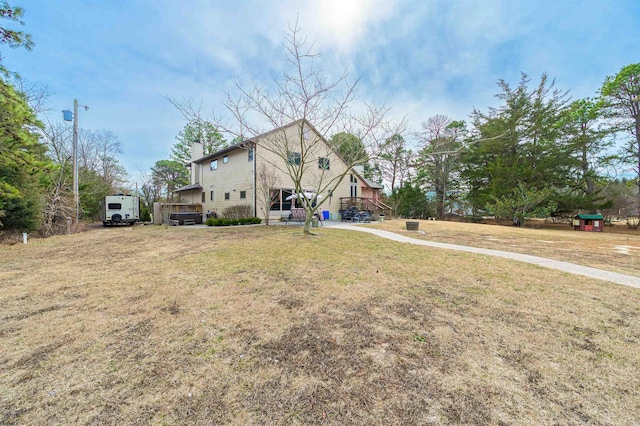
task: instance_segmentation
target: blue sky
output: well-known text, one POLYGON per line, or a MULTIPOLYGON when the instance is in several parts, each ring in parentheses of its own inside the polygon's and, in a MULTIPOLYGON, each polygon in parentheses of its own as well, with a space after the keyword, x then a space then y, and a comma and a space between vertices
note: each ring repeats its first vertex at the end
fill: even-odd
POLYGON ((569 91, 574 99, 593 96, 606 76, 616 74, 623 66, 640 61, 639 44, 640 0, 564 1, 427 1, 324 0, 320 1, 177 1, 157 0, 103 1, 99 0, 15 1, 25 9, 25 30, 33 35, 34 50, 0 48, 6 68, 20 73, 27 82, 45 84, 52 93, 44 119, 62 121, 60 110, 72 108, 74 98, 91 109, 79 113, 80 126, 89 129, 109 129, 117 135, 124 149, 119 159, 135 181, 140 170, 147 170, 158 160, 167 158, 177 134, 187 122, 163 96, 192 98, 220 114, 225 90, 232 90, 231 80, 269 82, 280 74, 285 64, 283 46, 287 26, 299 17, 299 25, 321 55, 318 63, 329 76, 346 67, 360 79, 359 94, 361 99, 392 104, 394 117, 406 117, 413 130, 429 117, 440 113, 455 119, 467 119, 473 108, 495 107, 498 78, 516 84, 524 71, 536 82, 544 71, 556 80, 556 87, 569 91))

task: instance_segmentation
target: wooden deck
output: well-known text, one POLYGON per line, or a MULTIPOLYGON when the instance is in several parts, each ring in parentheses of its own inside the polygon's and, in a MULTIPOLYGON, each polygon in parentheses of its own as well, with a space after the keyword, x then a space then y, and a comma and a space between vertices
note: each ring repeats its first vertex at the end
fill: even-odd
POLYGON ((340 212, 341 214, 349 209, 364 212, 368 212, 374 219, 381 215, 392 217, 392 208, 381 201, 363 197, 340 197, 340 212))

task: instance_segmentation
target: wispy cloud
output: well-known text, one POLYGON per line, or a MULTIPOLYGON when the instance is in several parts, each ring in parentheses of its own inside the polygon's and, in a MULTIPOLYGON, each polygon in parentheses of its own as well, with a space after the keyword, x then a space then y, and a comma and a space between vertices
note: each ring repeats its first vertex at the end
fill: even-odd
POLYGON ((46 84, 52 92, 52 121, 77 98, 93 107, 83 119, 83 125, 113 129, 124 145, 123 163, 133 173, 137 167, 148 168, 167 154, 185 120, 162 96, 191 97, 221 113, 222 97, 234 79, 245 85, 253 80, 268 85, 285 67, 283 46, 288 26, 298 20, 302 32, 321 54, 317 65, 333 78, 347 67, 360 79, 360 99, 394 104, 393 116, 408 117, 414 128, 431 115, 445 114, 457 119, 466 119, 473 108, 495 105, 496 81, 501 78, 516 84, 521 71, 529 73, 534 82, 543 71, 556 78, 558 87, 571 90, 574 97, 592 96, 606 75, 614 74, 624 65, 638 61, 635 28, 640 20, 640 2, 633 0, 595 1, 456 0, 396 0, 283 0, 279 1, 241 0, 234 2, 143 0, 128 3, 68 0, 63 4, 33 0, 24 0, 26 30, 32 33, 37 47, 31 52, 2 49, 7 67, 20 71, 26 79, 46 84))

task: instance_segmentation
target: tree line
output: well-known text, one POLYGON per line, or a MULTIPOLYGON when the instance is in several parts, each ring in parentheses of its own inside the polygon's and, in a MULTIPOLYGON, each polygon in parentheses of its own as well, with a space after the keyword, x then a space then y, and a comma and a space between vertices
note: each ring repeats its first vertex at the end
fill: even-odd
MULTIPOLYGON (((366 144, 355 134, 345 131, 333 134, 328 141, 349 165, 362 165, 363 177, 379 183, 385 182, 387 201, 399 216, 414 218, 464 216, 477 219, 490 214, 502 221, 523 225, 529 217, 566 217, 579 212, 597 212, 626 219, 631 226, 638 225, 640 144, 638 140, 638 80, 640 64, 625 66, 616 76, 607 77, 593 98, 571 100, 568 92, 555 88, 555 82, 545 73, 534 85, 525 73, 515 87, 502 79, 498 83, 500 105, 483 110, 473 109, 468 122, 453 120, 443 115, 436 115, 423 121, 418 130, 404 130, 374 144, 366 144)), ((175 189, 190 184, 189 168, 192 142, 202 142, 205 156, 230 145, 217 126, 194 113, 186 114, 190 120, 177 136, 169 159, 157 160, 141 189, 143 196, 149 205, 158 200, 171 200, 175 189)))
MULTIPOLYGON (((38 231, 43 237, 59 233, 73 232, 71 218, 75 216, 75 201, 72 185, 72 128, 61 123, 42 122, 37 115, 46 111, 48 90, 41 85, 26 83, 19 74, 6 68, 0 59, 0 154, 0 233, 38 231)), ((127 174, 118 159, 122 147, 115 134, 108 130, 94 130, 80 129, 78 140, 79 200, 82 217, 87 220, 95 220, 98 215, 98 203, 105 195, 125 190, 127 174)), ((31 50, 34 44, 29 33, 2 25, 0 29, 0 44, 14 48, 24 48, 31 50)), ((23 9, 2 1, 0 5, 0 18, 9 21, 9 25, 23 25, 23 9)))
MULTIPOLYGON (((297 25, 291 29, 286 54, 288 63, 296 68, 294 73, 284 73, 280 92, 271 93, 260 84, 250 90, 237 86, 239 96, 228 95, 225 104, 240 130, 235 130, 218 119, 205 120, 188 104, 171 101, 188 121, 177 136, 169 158, 157 161, 145 177, 139 192, 147 207, 160 200, 172 200, 174 190, 190 183, 189 166, 192 142, 203 143, 204 156, 244 140, 247 132, 255 135, 268 131, 246 120, 256 112, 272 125, 283 125, 302 118, 314 124, 350 167, 358 166, 365 178, 385 184, 387 201, 401 217, 448 217, 455 215, 479 218, 488 214, 520 225, 532 216, 565 216, 580 212, 598 212, 627 218, 630 225, 638 226, 640 210, 640 64, 625 65, 616 75, 607 77, 593 98, 571 101, 568 92, 556 88, 553 80, 545 74, 534 84, 525 73, 515 86, 501 79, 498 83, 499 106, 473 110, 468 121, 456 121, 440 114, 426 119, 413 131, 403 122, 394 124, 387 120, 388 106, 371 104, 361 115, 349 113, 358 79, 350 82, 346 73, 330 83, 312 63, 317 55, 308 54, 297 25)), ((0 58, 0 211, 0 231, 39 231, 43 235, 69 231, 69 221, 74 209, 71 176, 71 128, 60 123, 44 123, 36 116, 46 108, 47 88, 26 84, 18 74, 5 69, 0 58)), ((112 132, 80 129, 78 146, 80 205, 84 219, 96 219, 99 200, 110 193, 127 192, 127 172, 120 163, 121 144, 112 132)), ((34 43, 27 33, 1 26, 0 44, 31 49, 34 43)), ((314 164, 313 152, 304 148, 304 127, 297 140, 274 148, 286 164, 292 142, 301 148, 301 164, 314 164)), ((23 10, 0 2, 0 17, 22 25, 23 10)), ((318 183, 315 193, 330 192, 344 177, 318 183)), ((297 189, 300 184, 302 167, 288 169, 297 189)), ((311 218, 313 203, 309 202, 308 214, 311 218)))
POLYGON ((640 64, 632 64, 622 68, 618 74, 607 77, 593 98, 570 100, 568 92, 556 88, 554 81, 545 73, 535 85, 525 73, 515 87, 502 79, 498 83, 500 105, 483 110, 473 109, 468 123, 437 115, 424 120, 419 130, 393 136, 371 151, 367 164, 373 178, 388 183, 388 201, 399 215, 410 217, 434 217, 445 219, 449 214, 475 218, 490 215, 502 220, 522 224, 530 217, 564 217, 578 213, 601 213, 626 219, 629 226, 637 227, 640 213, 640 64), (408 139, 414 142, 411 148, 408 139))

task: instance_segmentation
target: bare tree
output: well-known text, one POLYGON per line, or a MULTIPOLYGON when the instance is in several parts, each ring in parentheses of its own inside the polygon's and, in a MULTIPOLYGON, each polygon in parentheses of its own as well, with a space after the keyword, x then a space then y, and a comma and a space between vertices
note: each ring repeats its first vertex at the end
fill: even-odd
MULTIPOLYGON (((104 183, 114 190, 121 186, 126 180, 127 173, 117 159, 117 155, 121 153, 121 144, 112 131, 104 129, 96 131, 80 129, 78 144, 78 156, 79 168, 88 170, 99 176, 104 183)), ((49 155, 54 162, 61 165, 66 163, 72 154, 72 128, 62 123, 49 123, 42 131, 42 139, 49 149, 49 155)))
MULTIPOLYGON (((398 133, 386 119, 389 108, 384 105, 366 105, 363 111, 357 111, 354 104, 357 79, 350 79, 347 69, 333 80, 327 79, 315 64, 318 56, 308 44, 306 38, 300 36, 300 28, 297 22, 289 30, 285 46, 285 55, 290 71, 285 71, 275 82, 272 90, 256 82, 247 88, 235 82, 236 94, 227 93, 224 105, 232 118, 232 125, 214 114, 210 120, 216 128, 246 140, 262 135, 257 144, 256 154, 275 168, 291 178, 298 201, 306 210, 304 233, 309 235, 313 213, 331 197, 318 198, 316 194, 331 194, 351 171, 353 166, 363 164, 370 156, 368 151, 360 155, 353 155, 351 160, 345 160, 346 167, 329 164, 330 158, 335 158, 339 147, 331 147, 323 136, 344 132, 352 134, 363 142, 363 150, 370 151, 389 136, 398 133), (308 199, 304 194, 306 189, 315 195, 308 199), (293 123, 299 124, 293 132, 289 125, 293 123), (317 132, 310 132, 309 122, 317 132)), ((193 100, 178 101, 169 99, 189 121, 205 121, 201 114, 201 106, 194 104, 193 100)))
POLYGON ((261 204, 261 208, 265 213, 265 224, 269 226, 269 213, 270 209, 274 204, 276 200, 274 196, 273 189, 280 184, 280 179, 273 169, 268 168, 265 163, 262 162, 256 173, 257 193, 257 198, 261 204))
POLYGON ((70 220, 75 214, 75 204, 71 183, 72 168, 71 161, 71 148, 72 128, 61 123, 49 123, 41 130, 41 139, 48 149, 48 154, 54 164, 55 169, 49 174, 51 181, 43 193, 43 220, 39 231, 41 235, 46 237, 57 234, 63 234, 69 232, 70 220))
MULTIPOLYGON (((80 201, 83 213, 86 217, 93 218, 97 217, 99 210, 99 201, 105 195, 122 190, 126 181, 127 173, 118 161, 117 156, 120 152, 120 143, 110 130, 93 131, 81 129, 79 137, 78 152, 80 191, 80 201)), ((48 154, 57 169, 61 169, 59 179, 53 179, 54 172, 50 174, 53 182, 47 190, 45 197, 47 204, 45 216, 57 220, 58 210, 55 204, 64 202, 72 193, 72 189, 69 183, 69 175, 73 172, 70 163, 72 152, 72 127, 61 123, 50 123, 41 131, 42 141, 48 148, 48 154)), ((58 232, 61 227, 57 227, 46 219, 44 223, 46 228, 42 230, 42 234, 46 235, 51 232, 58 232)))
POLYGON ((142 184, 140 188, 141 197, 147 206, 151 209, 153 208, 153 204, 157 201, 160 201, 162 194, 162 184, 155 179, 154 180, 154 176, 140 169, 139 172, 142 180, 142 184))
POLYGON ((118 162, 117 155, 121 153, 121 143, 112 131, 106 129, 100 130, 87 130, 81 129, 79 137, 78 149, 79 167, 95 172, 103 181, 108 186, 114 190, 122 186, 127 181, 127 174, 125 168, 118 162))
POLYGON ((16 89, 24 95, 27 102, 36 114, 39 114, 49 110, 48 103, 48 99, 52 94, 48 87, 41 83, 30 83, 21 78, 16 77, 14 76, 12 83, 16 89))
POLYGON ((72 154, 72 127, 65 125, 62 123, 54 123, 48 122, 46 126, 41 130, 42 134, 42 140, 48 148, 49 155, 54 162, 58 164, 63 164, 69 159, 72 154))
POLYGON ((68 161, 64 161, 59 167, 59 173, 51 174, 52 181, 44 193, 43 197, 44 201, 44 209, 43 220, 39 231, 42 236, 47 237, 57 234, 62 234, 70 232, 71 223, 71 219, 75 214, 75 200, 72 194, 69 181, 70 177, 68 161))

